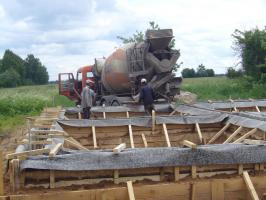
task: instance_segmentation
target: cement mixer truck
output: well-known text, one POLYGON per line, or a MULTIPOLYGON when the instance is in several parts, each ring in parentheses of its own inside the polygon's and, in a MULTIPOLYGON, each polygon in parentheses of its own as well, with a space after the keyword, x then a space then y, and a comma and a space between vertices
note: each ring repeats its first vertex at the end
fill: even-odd
POLYGON ((180 55, 179 50, 175 50, 168 47, 173 37, 172 29, 162 29, 160 30, 146 30, 145 39, 143 42, 127 44, 117 49, 107 58, 95 59, 95 63, 93 65, 84 67, 79 69, 75 79, 73 74, 69 73, 63 73, 59 74, 59 93, 66 96, 79 103, 81 90, 85 85, 87 78, 95 82, 93 88, 97 95, 97 101, 99 105, 114 106, 131 103, 136 103, 141 89, 140 79, 146 78, 149 85, 154 89, 156 97, 156 101, 171 101, 176 94, 179 94, 180 90, 180 86, 182 81, 182 77, 176 77, 173 69, 180 55))

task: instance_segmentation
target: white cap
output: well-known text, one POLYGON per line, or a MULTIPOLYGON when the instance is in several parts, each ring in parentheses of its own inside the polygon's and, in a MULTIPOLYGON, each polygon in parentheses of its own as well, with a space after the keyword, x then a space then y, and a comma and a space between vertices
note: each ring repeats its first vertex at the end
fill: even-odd
POLYGON ((141 81, 141 83, 146 83, 148 81, 144 78, 142 78, 141 81))

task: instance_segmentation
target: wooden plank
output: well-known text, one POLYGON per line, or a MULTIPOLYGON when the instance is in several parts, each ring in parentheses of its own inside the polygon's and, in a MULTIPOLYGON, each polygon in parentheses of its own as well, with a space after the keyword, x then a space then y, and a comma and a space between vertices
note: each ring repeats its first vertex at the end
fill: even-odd
POLYGON ((130 125, 132 124, 128 125, 129 132, 129 136, 130 140, 131 148, 135 148, 134 143, 133 134, 132 129, 132 125, 130 125))
POLYGON ((187 140, 183 140, 183 146, 185 146, 193 149, 197 148, 197 145, 196 144, 192 142, 187 140))
POLYGON ((4 195, 4 177, 3 179, 4 168, 3 163, 4 165, 3 160, 3 152, 4 151, 0 150, 0 196, 4 195))
POLYGON ((229 128, 230 124, 231 123, 227 123, 224 127, 211 138, 207 144, 211 144, 212 143, 217 139, 229 128))
POLYGON ((144 145, 145 148, 149 147, 148 146, 146 138, 144 133, 141 134, 144 145))
MULTIPOLYGON (((34 145, 45 145, 52 144, 52 141, 46 140, 41 140, 39 141, 33 141, 31 142, 33 146, 34 145)), ((20 144, 24 145, 29 143, 28 139, 24 139, 21 141, 17 143, 20 144)))
POLYGON ((54 170, 50 170, 50 186, 49 184, 50 188, 55 188, 55 171, 54 170))
POLYGON ((249 175, 247 171, 244 171, 243 173, 243 177, 249 192, 249 193, 251 196, 253 200, 259 200, 258 194, 257 193, 251 180, 249 175))
POLYGON ((71 140, 67 138, 64 140, 64 144, 68 145, 77 149, 82 150, 89 150, 83 146, 82 145, 71 140))
POLYGON ((233 143, 238 143, 242 142, 242 141, 256 132, 257 132, 257 128, 255 128, 245 134, 241 137, 234 141, 233 143))
POLYGON ((128 193, 129 197, 129 200, 135 200, 135 197, 133 188, 132 181, 128 181, 127 184, 128 193))
POLYGON ((168 133, 167 128, 165 123, 163 123, 163 130, 165 137, 167 145, 167 147, 171 147, 171 145, 168 133))
POLYGON ((126 148, 126 143, 121 143, 123 144, 120 144, 113 149, 113 153, 116 154, 117 154, 126 148))
POLYGON ((215 200, 222 200, 226 199, 224 197, 224 183, 220 181, 213 181, 211 184, 211 190, 212 198, 210 199, 215 200))
POLYGON ((95 126, 90 127, 92 128, 92 132, 93 142, 94 148, 97 148, 97 142, 96 135, 96 131, 95 126))
POLYGON ((199 137, 200 143, 202 143, 203 139, 200 127, 198 123, 195 124, 197 132, 199 137))
POLYGON ((240 133, 243 128, 244 127, 240 126, 223 142, 223 144, 231 142, 234 137, 239 133, 240 133))
POLYGON ((7 160, 16 158, 20 156, 27 156, 40 155, 45 153, 49 153, 50 151, 50 149, 44 148, 43 149, 39 149, 27 151, 16 153, 7 154, 6 157, 7 160))
POLYGON ((261 145, 265 144, 265 141, 263 140, 258 140, 248 139, 244 139, 243 143, 245 144, 254 145, 261 145))
POLYGON ((55 157, 56 155, 62 147, 64 145, 61 143, 56 144, 50 151, 49 154, 49 158, 55 157))

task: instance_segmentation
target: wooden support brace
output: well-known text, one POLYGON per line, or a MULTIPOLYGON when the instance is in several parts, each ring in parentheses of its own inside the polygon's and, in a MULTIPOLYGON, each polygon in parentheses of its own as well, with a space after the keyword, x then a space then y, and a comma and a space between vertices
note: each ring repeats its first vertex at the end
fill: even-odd
POLYGON ((50 170, 50 188, 55 188, 55 171, 54 170, 50 170))
POLYGON ((4 177, 3 179, 4 168, 3 163, 4 165, 3 160, 3 152, 4 151, 0 150, 0 196, 3 196, 4 194, 4 177))
POLYGON ((258 194, 257 193, 251 180, 249 175, 247 171, 244 171, 243 173, 243 177, 249 192, 253 200, 259 200, 258 194))
POLYGON ((248 139, 244 139, 243 143, 245 144, 252 145, 261 145, 265 144, 265 141, 263 140, 256 140, 248 139))
POLYGON ((89 150, 83 146, 79 143, 77 143, 74 141, 70 139, 65 139, 64 142, 64 144, 68 145, 75 148, 75 149, 84 150, 89 150))
POLYGON ((255 106, 257 112, 261 112, 258 106, 255 106))
POLYGON ((168 115, 170 116, 174 115, 176 112, 176 110, 174 110, 168 115))
POLYGON ((216 139, 217 139, 229 128, 230 124, 231 123, 227 123, 223 128, 212 137, 208 143, 209 144, 213 143, 216 139))
POLYGON ((165 123, 163 123, 163 130, 165 137, 167 145, 167 147, 171 147, 171 145, 168 133, 167 128, 165 123))
POLYGON ((242 141, 256 132, 257 132, 257 128, 255 128, 245 134, 241 137, 234 141, 233 143, 238 143, 242 142, 242 141))
POLYGON ((21 156, 28 157, 26 156, 40 155, 45 153, 49 153, 50 151, 50 149, 42 148, 44 149, 39 149, 27 151, 16 153, 7 154, 6 157, 6 159, 13 159, 18 157, 21 156))
POLYGON ((240 127, 239 127, 225 140, 223 144, 231 142, 234 137, 239 133, 240 133, 243 128, 241 125, 240 127))
POLYGON ((96 135, 96 131, 95 126, 90 127, 92 128, 92 132, 93 142, 94 148, 97 148, 97 142, 96 135))
POLYGON ((197 169, 195 165, 192 165, 191 168, 191 175, 193 179, 197 177, 197 170, 196 172, 197 169))
POLYGON ((200 143, 204 142, 203 141, 202 133, 201 132, 200 127, 198 123, 195 124, 197 132, 199 137, 200 143))
POLYGON ((132 125, 130 125, 132 124, 128 125, 129 132, 129 136, 130 140, 131 148, 135 148, 134 144, 133 133, 132 129, 132 125))
POLYGON ((152 133, 154 133, 155 129, 155 122, 156 124, 155 116, 155 112, 156 111, 152 110, 152 133))
POLYGON ((141 134, 144 145, 145 148, 149 147, 148 146, 146 138, 144 133, 141 134))
POLYGON ((128 181, 127 184, 128 193, 129 197, 129 200, 135 200, 135 197, 133 188, 132 181, 128 181))
POLYGON ((116 154, 117 154, 126 148, 126 143, 121 143, 123 144, 120 144, 114 148, 113 149, 113 153, 116 154))
POLYGON ((56 156, 56 155, 62 147, 64 145, 61 143, 56 144, 50 151, 49 154, 49 158, 52 158, 56 156))
POLYGON ((215 200, 224 200, 224 183, 220 181, 213 181, 211 184, 211 190, 212 198, 210 199, 215 200))
POLYGON ((193 149, 197 148, 197 145, 196 144, 192 142, 187 140, 183 140, 183 146, 185 146, 193 149))
POLYGON ((176 166, 175 168, 174 166, 174 173, 175 181, 178 181, 180 177, 180 168, 176 166))

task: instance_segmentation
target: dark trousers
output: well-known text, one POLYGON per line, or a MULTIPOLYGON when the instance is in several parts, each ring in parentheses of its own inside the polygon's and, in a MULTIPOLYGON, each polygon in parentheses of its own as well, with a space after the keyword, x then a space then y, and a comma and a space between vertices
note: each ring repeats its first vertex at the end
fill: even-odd
POLYGON ((89 119, 91 114, 91 110, 90 112, 91 107, 85 107, 87 108, 83 108, 83 119, 89 119))
POLYGON ((149 115, 152 115, 152 110, 154 110, 154 105, 152 104, 146 104, 148 105, 144 105, 145 112, 149 115))

